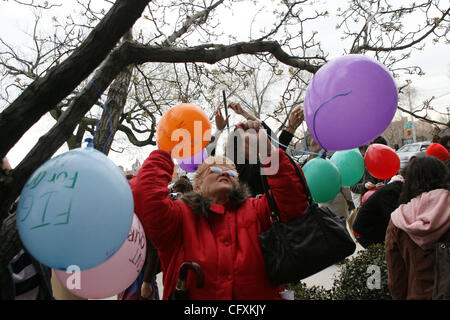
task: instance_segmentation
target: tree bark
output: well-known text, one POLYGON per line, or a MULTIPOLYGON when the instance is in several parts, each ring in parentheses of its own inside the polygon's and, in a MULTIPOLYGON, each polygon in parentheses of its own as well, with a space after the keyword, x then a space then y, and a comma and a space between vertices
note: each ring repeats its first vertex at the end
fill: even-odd
POLYGON ((102 152, 106 155, 108 155, 115 135, 118 128, 119 120, 126 103, 128 95, 128 88, 131 81, 132 67, 128 66, 119 74, 110 87, 102 115, 95 133, 94 142, 94 148, 102 152))
POLYGON ((105 17, 93 30, 82 44, 65 60, 60 64, 49 70, 45 76, 36 80, 28 86, 14 102, 0 114, 0 135, 2 139, 0 146, 0 158, 4 157, 9 150, 16 144, 26 131, 47 112, 52 109, 91 73, 105 58, 119 41, 122 36, 128 31, 140 16, 150 0, 117 0, 105 17))
MULTIPOLYGON (((3 279, 2 273, 6 270, 7 265, 15 255, 19 252, 22 247, 22 245, 16 226, 16 214, 14 213, 3 220, 2 224, 0 226, 0 281, 3 279)), ((0 288, 0 292, 2 291, 0 288)))
MULTIPOLYGON (((102 152, 106 155, 108 155, 115 135, 118 128, 119 120, 126 104, 128 95, 128 89, 131 81, 133 66, 127 66, 117 77, 111 85, 108 94, 107 98, 101 118, 97 127, 93 143, 94 143, 94 148, 102 152)), ((132 40, 132 33, 131 30, 124 36, 124 40, 132 40)))

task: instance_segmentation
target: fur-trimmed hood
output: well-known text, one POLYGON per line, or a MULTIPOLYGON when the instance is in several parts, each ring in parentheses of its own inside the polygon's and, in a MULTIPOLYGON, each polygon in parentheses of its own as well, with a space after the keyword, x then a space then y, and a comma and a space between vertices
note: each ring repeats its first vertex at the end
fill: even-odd
MULTIPOLYGON (((213 212, 210 208, 212 203, 212 201, 196 192, 192 191, 187 193, 182 196, 180 200, 186 203, 192 210, 196 214, 200 214, 207 218, 213 212)), ((222 205, 230 210, 236 210, 244 203, 246 199, 250 197, 250 192, 248 186, 244 184, 240 184, 231 190, 227 201, 222 205)))

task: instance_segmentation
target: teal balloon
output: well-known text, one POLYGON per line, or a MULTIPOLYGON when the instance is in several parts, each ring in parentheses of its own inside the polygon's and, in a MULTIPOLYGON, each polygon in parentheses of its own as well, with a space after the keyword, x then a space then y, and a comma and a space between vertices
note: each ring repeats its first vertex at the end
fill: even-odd
POLYGON ((120 169, 102 153, 90 147, 68 151, 47 161, 33 173, 22 190, 18 206, 16 221, 19 235, 25 247, 32 256, 45 265, 60 270, 65 270, 72 265, 77 266, 82 270, 93 268, 103 263, 121 248, 128 236, 134 213, 133 197, 127 181, 120 169))
POLYGON ((364 160, 358 148, 348 150, 338 151, 334 153, 330 160, 336 165, 341 175, 342 181, 342 186, 352 186, 360 181, 364 173, 365 166, 364 164, 364 160))
POLYGON ((341 189, 341 176, 338 169, 334 163, 327 159, 315 158, 306 163, 303 168, 302 168, 311 193, 314 200, 319 203, 326 202, 333 200, 341 189))

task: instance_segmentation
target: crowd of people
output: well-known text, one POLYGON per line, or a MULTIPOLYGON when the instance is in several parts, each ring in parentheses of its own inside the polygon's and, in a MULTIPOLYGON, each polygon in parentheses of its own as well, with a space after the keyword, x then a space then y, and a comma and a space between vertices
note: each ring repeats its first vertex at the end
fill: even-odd
MULTIPOLYGON (((187 262, 194 262, 201 268, 188 273, 184 282, 189 291, 189 298, 206 300, 217 299, 284 299, 285 288, 273 285, 268 278, 257 236, 272 227, 263 179, 266 179, 279 211, 283 223, 304 215, 308 204, 305 192, 286 153, 286 148, 291 142, 297 129, 305 119, 301 107, 294 108, 278 138, 279 146, 271 140, 272 131, 267 124, 250 115, 237 103, 228 103, 228 108, 244 118, 229 134, 226 146, 231 158, 216 154, 217 142, 228 121, 218 107, 215 116, 217 132, 207 147, 209 156, 197 169, 192 180, 185 176, 173 178, 174 164, 171 153, 160 149, 151 152, 136 175, 128 178, 133 195, 135 212, 142 224, 148 239, 146 263, 136 281, 126 290, 119 294, 119 299, 171 299, 180 279, 180 266, 187 262), (155 277, 159 272, 163 273, 163 293, 159 292, 155 277), (264 175, 275 160, 279 166, 275 174, 264 175), (259 154, 257 163, 249 160, 254 154, 259 154), (200 287, 197 281, 200 276, 205 279, 200 287), (267 150, 258 150, 258 145, 267 146, 267 150), (265 142, 252 145, 249 141, 265 142), (245 161, 238 161, 241 155, 245 161)), ((426 156, 415 158, 393 178, 383 181, 375 178, 366 170, 361 180, 353 186, 342 188, 334 200, 319 204, 331 208, 347 225, 363 248, 379 243, 385 244, 389 288, 393 299, 431 299, 434 285, 435 245, 438 241, 450 242, 450 189, 449 170, 450 158, 448 137, 441 137, 438 149, 434 144, 426 156), (369 197, 363 197, 370 190, 377 190, 369 197)), ((20 299, 21 271, 14 266, 25 256, 36 279, 48 280, 48 271, 23 250, 10 263, 8 276, 10 291, 1 294, 8 299, 20 299)), ((51 289, 35 280, 29 287, 27 298, 51 298, 51 289)), ((318 153, 321 147, 311 140, 311 151, 318 153)), ((370 143, 389 144, 382 136, 370 143)), ((6 172, 11 169, 5 158, 2 167, 6 172)), ((363 157, 367 145, 359 148, 363 157)))

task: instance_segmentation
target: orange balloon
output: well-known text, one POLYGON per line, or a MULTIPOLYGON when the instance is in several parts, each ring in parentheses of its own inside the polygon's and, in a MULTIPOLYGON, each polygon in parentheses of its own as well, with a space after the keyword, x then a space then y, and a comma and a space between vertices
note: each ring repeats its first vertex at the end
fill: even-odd
POLYGON ((211 133, 211 125, 207 115, 200 107, 186 103, 182 103, 171 108, 164 114, 159 123, 156 134, 158 146, 159 148, 168 151, 172 151, 173 158, 188 158, 202 151, 209 142, 211 133))

